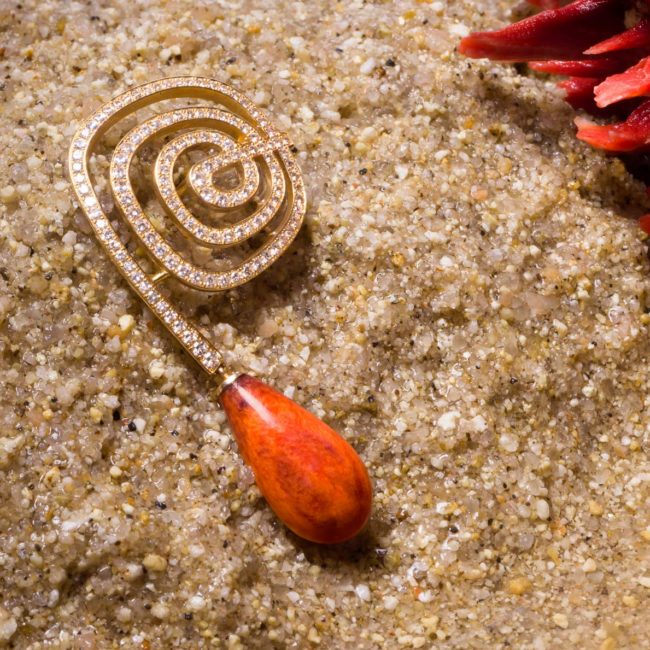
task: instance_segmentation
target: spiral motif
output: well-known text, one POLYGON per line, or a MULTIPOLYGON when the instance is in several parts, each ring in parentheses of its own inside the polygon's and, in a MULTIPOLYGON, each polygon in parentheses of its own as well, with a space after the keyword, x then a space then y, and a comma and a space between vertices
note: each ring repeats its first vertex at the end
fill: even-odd
POLYGON ((302 224, 306 204, 302 179, 287 137, 275 129, 266 116, 247 99, 231 87, 210 79, 193 77, 181 77, 156 81, 133 89, 105 104, 81 125, 73 139, 69 157, 70 176, 77 197, 101 243, 127 280, 174 335, 208 372, 217 372, 221 362, 219 353, 192 324, 188 322, 156 288, 156 282, 169 275, 190 287, 206 291, 222 291, 239 285, 256 276, 278 259, 294 239, 302 224), (145 146, 163 139, 152 172, 154 188, 160 203, 179 231, 196 244, 213 248, 228 248, 242 244, 262 232, 269 232, 267 241, 247 257, 225 269, 204 269, 182 255, 159 231, 138 200, 130 179, 130 169, 137 153, 145 146), (113 150, 110 166, 110 186, 116 207, 158 269, 156 273, 146 273, 120 240, 94 189, 89 168, 94 146, 111 127, 138 110, 160 102, 185 98, 208 100, 210 105, 166 109, 137 124, 122 137, 113 150), (188 206, 187 195, 218 216, 234 215, 238 220, 216 225, 205 224, 188 206), (212 152, 191 165, 181 186, 176 186, 175 180, 179 159, 187 153, 207 147, 212 152), (216 176, 230 170, 236 171, 236 185, 228 188, 214 182, 216 176))

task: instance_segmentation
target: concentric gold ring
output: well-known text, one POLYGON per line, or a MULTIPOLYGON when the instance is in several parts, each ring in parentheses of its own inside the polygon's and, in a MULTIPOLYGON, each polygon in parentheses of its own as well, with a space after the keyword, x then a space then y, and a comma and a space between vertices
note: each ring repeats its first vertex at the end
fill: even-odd
POLYGON ((211 79, 194 77, 180 77, 156 81, 130 90, 104 105, 82 124, 73 139, 69 156, 70 178, 79 201, 101 243, 126 279, 169 330, 206 371, 212 374, 221 368, 221 354, 156 288, 157 282, 171 275, 191 288, 207 291, 221 291, 243 284, 260 273, 278 259, 295 238, 303 221, 306 205, 303 183, 287 137, 276 129, 259 109, 233 88, 211 79), (217 248, 234 247, 271 228, 263 245, 245 258, 224 269, 205 269, 182 256, 159 231, 137 199, 130 177, 130 169, 138 150, 163 138, 167 138, 159 151, 152 170, 155 190, 160 203, 180 231, 202 246, 217 248), (94 144, 114 125, 136 111, 170 99, 177 99, 208 100, 210 104, 163 110, 133 127, 120 139, 113 151, 110 167, 110 185, 116 206, 157 268, 156 273, 146 273, 118 236, 93 187, 89 166, 94 144), (217 151, 192 164, 182 188, 207 208, 222 213, 232 212, 245 215, 233 223, 208 225, 191 211, 173 180, 179 157, 193 148, 206 145, 217 151), (215 175, 229 169, 237 170, 238 185, 226 188, 214 184, 215 175))

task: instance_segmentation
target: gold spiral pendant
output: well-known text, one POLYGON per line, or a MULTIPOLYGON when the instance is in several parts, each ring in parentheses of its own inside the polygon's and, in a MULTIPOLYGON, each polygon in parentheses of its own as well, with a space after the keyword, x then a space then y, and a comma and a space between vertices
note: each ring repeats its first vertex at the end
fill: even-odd
POLYGON ((74 191, 101 244, 134 290, 203 369, 220 380, 219 401, 226 412, 244 459, 252 468, 260 490, 278 516, 295 534, 320 543, 340 542, 357 534, 369 518, 372 492, 367 470, 354 450, 339 434, 294 402, 251 376, 228 372, 216 347, 163 295, 156 285, 171 277, 191 288, 204 291, 223 291, 247 282, 274 263, 292 243, 300 228, 307 208, 303 183, 288 140, 253 103, 229 86, 207 78, 182 77, 159 80, 130 90, 101 107, 81 125, 70 144, 69 169, 74 191), (131 126, 118 140, 112 152, 109 179, 115 211, 105 210, 94 188, 92 169, 94 149, 113 127, 123 123, 131 126), (173 236, 164 236, 160 221, 144 208, 130 174, 140 154, 145 163, 150 148, 156 149, 153 171, 154 196, 173 226, 173 236), (183 255, 176 244, 179 236, 193 245, 221 251, 249 244, 251 239, 267 238, 253 252, 238 256, 225 267, 199 267, 189 254, 183 255), (120 215, 149 259, 142 264, 134 249, 123 243, 111 219, 120 215), (132 126, 132 114, 152 107, 161 108, 132 126), (211 226, 200 214, 207 211, 218 219, 211 226), (216 181, 229 175, 230 183, 216 181), (178 107, 179 100, 191 105, 178 107))
POLYGON ((156 283, 170 275, 187 286, 203 291, 223 291, 245 283, 267 268, 282 255, 298 233, 304 217, 306 204, 303 182, 286 136, 278 131, 261 111, 235 89, 211 79, 192 77, 180 77, 160 80, 132 89, 102 106, 81 125, 74 137, 70 151, 69 164, 72 183, 80 203, 101 243, 128 282, 181 344, 209 374, 217 373, 221 365, 221 354, 156 288, 156 283), (159 150, 153 170, 154 188, 164 209, 181 231, 203 247, 226 248, 240 245, 267 228, 272 228, 264 245, 246 258, 227 269, 205 270, 181 255, 156 228, 137 199, 130 180, 130 167, 138 151, 147 144, 167 137, 168 141, 159 150), (110 184, 116 206, 157 268, 155 272, 147 274, 121 241, 93 188, 89 166, 93 146, 111 128, 134 112, 154 104, 183 98, 208 100, 212 105, 175 108, 155 114, 129 130, 115 146, 110 164, 110 184), (217 151, 192 165, 184 182, 184 191, 222 214, 236 210, 246 216, 233 224, 209 226, 193 215, 174 183, 175 166, 180 156, 191 150, 210 146, 217 151), (212 178, 229 169, 236 169, 238 186, 227 188, 213 185, 212 178))

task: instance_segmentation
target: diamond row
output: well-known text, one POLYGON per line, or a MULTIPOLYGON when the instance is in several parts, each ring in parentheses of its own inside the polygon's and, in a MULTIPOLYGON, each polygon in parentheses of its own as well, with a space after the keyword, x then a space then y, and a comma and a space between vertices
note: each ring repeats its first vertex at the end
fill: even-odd
MULTIPOLYGON (((271 182, 270 194, 262 205, 253 214, 234 225, 223 227, 211 227, 203 224, 185 207, 174 186, 173 177, 174 165, 179 155, 188 147, 198 144, 219 144, 224 135, 215 131, 197 130, 178 137, 163 147, 157 159, 155 171, 156 183, 162 201, 181 227, 201 243, 210 246, 231 246, 244 241, 259 231, 270 222, 278 211, 285 193, 285 183, 281 168, 274 156, 268 155, 263 159, 270 173, 271 182)), ((233 203, 222 207, 232 207, 243 204, 250 199, 259 187, 259 173, 256 164, 251 160, 244 159, 242 163, 245 175, 249 164, 254 183, 252 189, 247 183, 229 196, 233 203)), ((200 167, 203 163, 197 163, 190 171, 190 177, 194 176, 194 185, 201 187, 209 181, 217 168, 213 162, 208 168, 200 167), (192 174, 198 166, 201 172, 192 174)), ((229 150, 235 143, 229 138, 223 141, 225 150, 229 150)), ((203 194, 202 198, 208 202, 216 203, 211 197, 203 194)), ((235 158, 228 158, 226 165, 240 161, 235 158)), ((259 138, 253 133, 250 139, 255 143, 259 138)))
POLYGON ((255 157, 261 156, 271 171, 271 184, 274 188, 281 182, 282 176, 279 168, 272 155, 277 150, 287 145, 284 139, 263 140, 253 132, 244 131, 247 137, 247 141, 238 145, 229 138, 226 146, 222 148, 224 152, 209 157, 193 166, 189 175, 190 184, 194 190, 205 202, 222 208, 235 207, 243 204, 251 198, 259 186, 259 176, 255 165, 255 175, 247 172, 247 165, 251 164, 255 157), (214 174, 230 166, 238 163, 242 164, 244 171, 244 180, 241 188, 232 191, 218 190, 212 186, 211 181, 214 174))
MULTIPOLYGON (((133 229, 148 251, 163 268, 187 285, 200 290, 219 291, 235 287, 249 280, 274 261, 285 249, 272 246, 263 248, 246 262, 226 271, 205 271, 183 258, 170 245, 156 230, 138 203, 129 181, 128 172, 129 165, 137 149, 148 139, 172 126, 179 126, 194 120, 214 119, 231 124, 236 123, 235 116, 210 108, 181 109, 156 116, 135 127, 116 146, 110 169, 110 182, 118 205, 133 229)), ((247 234, 254 231, 260 220, 258 213, 243 226, 235 226, 229 238, 233 241, 246 239, 247 234), (237 227, 241 229, 237 238, 237 227)), ((172 198, 172 187, 162 187, 161 191, 163 200, 167 201, 172 198)), ((282 198, 277 192, 272 196, 273 204, 280 204, 282 198)), ((275 215, 261 210, 265 219, 275 215)), ((187 223, 188 210, 184 210, 182 215, 187 223)), ((277 189, 277 177, 281 175, 277 167, 275 176, 277 189)), ((277 166, 277 162, 272 158, 271 167, 277 166)), ((285 226, 291 228, 291 219, 285 226)))
POLYGON ((79 167, 79 163, 72 163, 71 168, 75 177, 74 181, 79 198, 97 236, 112 260, 118 267, 131 285, 155 314, 210 375, 218 370, 222 361, 221 356, 205 337, 176 310, 167 299, 162 296, 148 276, 130 254, 120 240, 115 230, 101 208, 94 193, 90 188, 90 181, 87 174, 79 167))
POLYGON ((219 145, 222 152, 192 166, 188 176, 190 186, 201 199, 208 204, 224 209, 239 207, 251 199, 259 187, 260 181, 258 169, 252 156, 242 155, 240 147, 229 137, 218 132, 198 131, 187 135, 186 140, 191 144, 200 144, 202 138, 213 144, 219 145), (228 166, 237 163, 241 164, 243 175, 242 181, 238 187, 232 190, 215 188, 212 182, 214 174, 228 166))

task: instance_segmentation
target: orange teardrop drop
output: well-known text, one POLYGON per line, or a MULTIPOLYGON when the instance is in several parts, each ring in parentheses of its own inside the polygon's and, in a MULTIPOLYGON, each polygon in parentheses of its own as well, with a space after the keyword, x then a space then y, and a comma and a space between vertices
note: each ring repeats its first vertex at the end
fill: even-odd
POLYGON ((370 515, 372 490, 367 470, 356 452, 341 436, 319 419, 282 394, 256 379, 245 374, 239 376, 224 388, 219 398, 230 422, 243 457, 253 470, 258 487, 275 513, 296 534, 310 541, 321 543, 336 543, 350 539, 364 527, 370 515))

